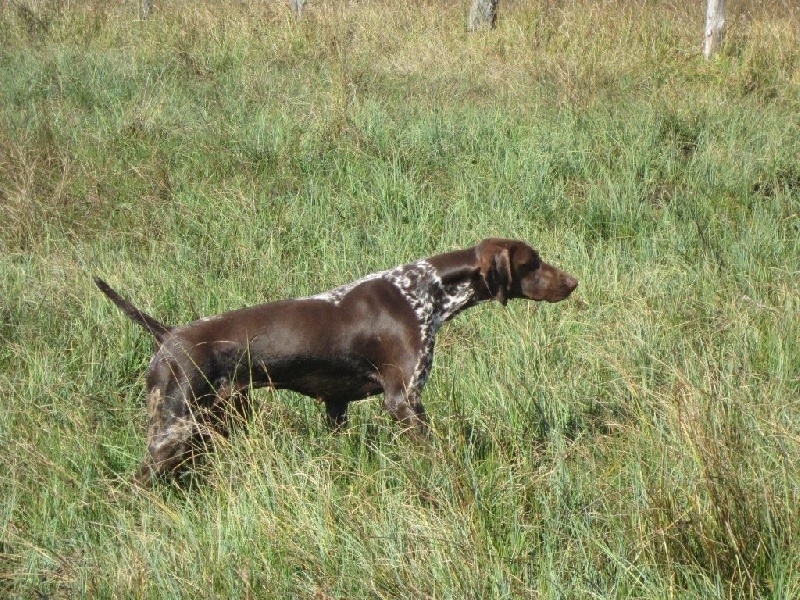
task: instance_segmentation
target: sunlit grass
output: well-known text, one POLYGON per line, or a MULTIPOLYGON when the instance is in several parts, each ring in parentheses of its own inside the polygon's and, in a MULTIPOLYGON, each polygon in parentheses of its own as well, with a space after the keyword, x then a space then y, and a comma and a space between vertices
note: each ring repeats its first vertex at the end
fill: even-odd
POLYGON ((14 2, 0 9, 0 382, 5 396, 0 418, 0 594, 12 597, 344 597, 417 598, 800 597, 798 529, 800 498, 800 349, 798 264, 800 257, 800 26, 792 3, 733 3, 726 45, 712 62, 700 58, 702 10, 683 2, 507 2, 494 32, 472 36, 463 31, 467 5, 436 2, 312 2, 299 22, 283 2, 159 4, 149 21, 138 21, 135 3, 14 2), (318 403, 290 393, 260 392, 249 433, 220 444, 195 486, 140 492, 128 485, 144 448, 144 373, 153 342, 95 290, 90 277, 98 274, 157 318, 176 324, 243 305, 321 291, 373 271, 476 242, 490 234, 523 238, 582 281, 575 298, 558 305, 479 306, 444 327, 437 340, 437 361, 424 397, 436 439, 426 447, 405 439, 375 399, 352 406, 350 429, 338 436, 326 431, 318 403))

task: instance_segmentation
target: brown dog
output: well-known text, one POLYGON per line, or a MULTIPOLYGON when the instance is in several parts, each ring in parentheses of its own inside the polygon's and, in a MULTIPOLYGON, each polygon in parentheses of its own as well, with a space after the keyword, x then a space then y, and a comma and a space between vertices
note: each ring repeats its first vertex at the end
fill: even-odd
POLYGON ((425 412, 419 396, 432 367, 435 334, 443 323, 462 311, 483 301, 523 298, 554 303, 567 298, 579 283, 574 277, 541 261, 537 252, 523 241, 488 239, 474 247, 446 253, 373 274, 346 285, 315 296, 272 302, 208 317, 180 327, 168 327, 134 307, 100 279, 95 280, 99 288, 134 321, 150 331, 160 344, 147 369, 148 446, 144 460, 135 481, 147 486, 155 475, 175 473, 192 458, 198 448, 207 444, 213 431, 225 433, 227 417, 248 414, 248 390, 263 387, 292 390, 325 402, 329 420, 336 428, 345 424, 348 402, 383 393, 383 406, 414 435, 426 432, 425 412))

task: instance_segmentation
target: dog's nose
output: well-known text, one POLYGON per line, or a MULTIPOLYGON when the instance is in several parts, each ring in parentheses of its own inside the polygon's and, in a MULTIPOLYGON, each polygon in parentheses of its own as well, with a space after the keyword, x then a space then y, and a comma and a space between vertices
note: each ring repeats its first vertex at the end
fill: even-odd
POLYGON ((576 289, 578 285, 578 280, 571 276, 567 275, 564 280, 564 284, 568 289, 570 293, 576 289))

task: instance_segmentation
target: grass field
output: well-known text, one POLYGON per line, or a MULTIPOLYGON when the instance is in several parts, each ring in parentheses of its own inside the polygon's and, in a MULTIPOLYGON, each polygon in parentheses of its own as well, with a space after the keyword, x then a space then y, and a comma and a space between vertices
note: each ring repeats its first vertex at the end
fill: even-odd
POLYGON ((161 3, 147 22, 137 20, 135 2, 15 0, 0 4, 0 521, 0 596, 12 598, 800 598, 800 11, 794 2, 731 1, 727 42, 718 58, 701 60, 703 2, 503 1, 497 29, 483 36, 464 33, 467 1, 313 1, 299 22, 284 1, 161 3), (153 342, 99 293, 90 279, 97 274, 156 317, 173 324, 256 302, 322 291, 370 272, 467 245, 489 236, 522 237, 582 282, 573 299, 558 305, 482 305, 442 328, 436 362, 424 396, 436 439, 422 448, 403 438, 376 398, 352 406, 350 429, 338 436, 327 431, 318 403, 288 392, 260 392, 250 436, 235 436, 211 459, 205 480, 189 489, 165 485, 144 493, 128 484, 144 449, 144 372, 153 342))

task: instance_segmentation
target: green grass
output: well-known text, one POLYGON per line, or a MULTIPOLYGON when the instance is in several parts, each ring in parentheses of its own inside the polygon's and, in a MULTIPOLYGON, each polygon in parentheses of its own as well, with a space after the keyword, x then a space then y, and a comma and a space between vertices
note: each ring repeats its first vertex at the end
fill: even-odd
POLYGON ((161 2, 148 22, 136 20, 136 3, 18 1, 0 6, 0 388, 4 391, 0 423, 0 595, 5 597, 484 598, 800 598, 800 15, 792 3, 732 2, 727 43, 712 62, 700 58, 703 8, 675 2, 506 2, 494 33, 465 34, 466 2, 314 2, 298 22, 284 2, 161 2), (436 366, 423 396, 437 437, 427 448, 404 439, 375 399, 351 407, 351 426, 342 436, 328 433, 316 402, 290 393, 260 392, 250 436, 236 436, 210 460, 206 479, 193 488, 137 491, 128 484, 144 448, 144 372, 153 344, 94 288, 90 277, 100 275, 148 312, 171 324, 261 301, 321 291, 374 271, 495 235, 524 238, 582 282, 575 297, 559 305, 481 306, 449 323, 438 335, 436 366))

